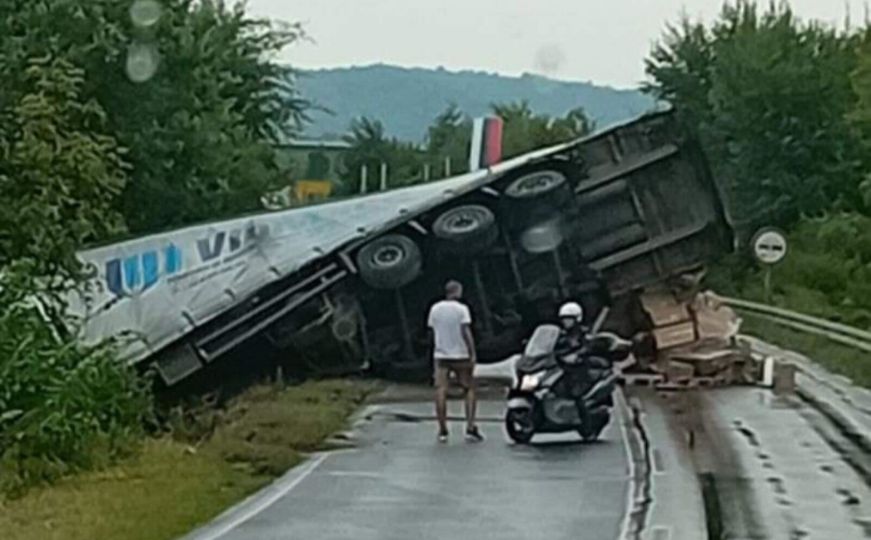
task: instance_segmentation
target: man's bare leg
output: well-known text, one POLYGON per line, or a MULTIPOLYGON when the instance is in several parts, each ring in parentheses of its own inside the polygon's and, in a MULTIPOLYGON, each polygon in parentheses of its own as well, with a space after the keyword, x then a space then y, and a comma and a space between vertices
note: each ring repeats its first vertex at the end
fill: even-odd
POLYGON ((460 381, 464 388, 465 392, 466 435, 477 441, 484 440, 477 427, 476 422, 476 410, 477 404, 475 383, 473 373, 473 365, 467 368, 463 368, 459 375, 460 381))
POLYGON ((447 369, 440 366, 436 368, 436 375, 435 379, 436 391, 435 402, 437 419, 440 437, 447 434, 447 400, 448 378, 447 369))
POLYGON ((476 393, 474 385, 473 383, 466 389, 465 402, 465 410, 467 427, 467 431, 473 430, 476 426, 476 393))

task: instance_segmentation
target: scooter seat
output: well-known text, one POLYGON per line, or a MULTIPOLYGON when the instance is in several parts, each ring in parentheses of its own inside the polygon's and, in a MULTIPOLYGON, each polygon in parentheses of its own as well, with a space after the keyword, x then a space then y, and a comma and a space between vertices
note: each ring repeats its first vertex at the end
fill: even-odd
POLYGON ((540 357, 522 357, 516 364, 515 368, 518 373, 523 374, 528 374, 538 372, 553 366, 554 364, 554 360, 552 356, 544 356, 540 357))

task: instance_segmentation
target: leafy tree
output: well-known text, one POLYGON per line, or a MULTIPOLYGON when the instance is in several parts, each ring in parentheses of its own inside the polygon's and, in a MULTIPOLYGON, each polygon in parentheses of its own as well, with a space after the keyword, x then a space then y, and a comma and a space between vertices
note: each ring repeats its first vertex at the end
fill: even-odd
POLYGON ((447 176, 447 170, 446 158, 450 159, 451 174, 460 174, 468 170, 468 156, 471 138, 472 120, 454 104, 450 104, 445 110, 436 117, 432 125, 428 128, 427 143, 427 161, 432 168, 432 175, 442 177, 447 176))
POLYGON ((6 280, 16 280, 16 287, 9 287, 7 294, 29 295, 37 292, 52 310, 54 323, 60 328, 63 299, 69 288, 80 280, 83 271, 75 253, 83 244, 118 232, 122 226, 121 216, 113 210, 114 200, 123 188, 126 179, 121 151, 116 141, 106 133, 106 114, 95 101, 83 99, 84 73, 65 60, 48 56, 32 60, 18 80, 19 96, 7 96, 8 106, 0 110, 0 209, 0 274, 6 280))
MULTIPOLYGON (((364 164, 368 170, 368 190, 379 186, 381 164, 386 163, 390 172, 389 186, 409 185, 423 181, 423 168, 430 165, 431 178, 446 177, 446 158, 450 159, 451 175, 461 174, 468 171, 469 153, 473 121, 452 104, 436 117, 429 128, 425 149, 420 149, 414 144, 387 137, 384 127, 379 121, 367 118, 360 118, 353 121, 346 139, 353 146, 344 160, 349 167, 345 183, 351 193, 359 187, 360 170, 364 164)), ((505 123, 503 133, 503 155, 510 157, 539 148, 567 141, 584 135, 592 131, 594 125, 581 108, 570 111, 561 119, 534 113, 526 101, 492 106, 494 113, 502 117, 505 123)))
POLYGON ((307 105, 295 94, 292 73, 268 59, 272 53, 301 37, 299 27, 281 27, 248 18, 241 3, 229 9, 223 1, 165 0, 159 21, 145 29, 130 22, 130 3, 113 0, 10 0, 0 4, 0 174, 0 492, 51 479, 74 470, 98 465, 118 456, 140 434, 151 407, 144 380, 115 357, 112 341, 91 347, 76 342, 77 322, 66 315, 65 301, 82 282, 86 272, 75 255, 86 244, 106 240, 124 231, 124 221, 133 233, 231 215, 257 207, 261 196, 278 180, 272 143, 291 134, 307 105), (142 53, 161 62, 154 73, 122 69, 142 53))
POLYGON ((689 123, 698 129, 717 175, 728 184, 733 214, 745 236, 762 224, 793 225, 802 215, 816 215, 830 207, 855 208, 862 204, 858 195, 859 150, 846 117, 856 101, 848 75, 854 68, 857 37, 816 24, 797 21, 787 3, 773 4, 762 12, 753 1, 740 1, 725 6, 719 18, 709 28, 685 18, 669 29, 646 63, 652 81, 646 89, 658 98, 671 101, 689 123))
POLYGON ((361 176, 363 167, 367 168, 367 191, 377 190, 381 163, 387 161, 390 151, 390 144, 385 134, 383 124, 379 121, 362 117, 352 121, 349 132, 344 138, 351 146, 344 159, 346 170, 343 187, 346 194, 355 193, 360 188, 361 176))
MULTIPOLYGON (((0 39, 0 69, 7 73, 21 72, 31 59, 53 54, 84 70, 83 97, 96 100, 106 113, 108 131, 127 151, 130 177, 118 205, 132 233, 142 233, 236 214, 258 208, 260 196, 281 183, 272 143, 292 135, 303 119, 307 103, 296 93, 293 72, 272 60, 276 52, 303 36, 298 26, 276 24, 247 16, 242 2, 231 7, 221 0, 164 0, 160 18, 150 28, 135 27, 130 16, 130 3, 113 0, 42 0, 38 2, 11 0, 0 5, 0 18, 7 26, 0 39), (160 62, 153 76, 144 81, 132 80, 123 68, 134 51, 153 52, 160 62)), ((0 99, 15 93, 17 77, 5 77, 0 99)))
MULTIPOLYGON (((297 26, 277 26, 267 21, 249 19, 242 3, 228 9, 223 2, 191 2, 187 0, 168 1, 165 14, 154 31, 154 44, 161 52, 161 66, 153 79, 138 85, 130 81, 116 80, 117 88, 101 87, 98 92, 110 103, 109 111, 122 143, 129 147, 134 176, 123 197, 123 210, 132 231, 145 231, 229 216, 259 208, 260 196, 282 184, 272 144, 294 134, 295 127, 303 120, 306 104, 295 92, 291 71, 267 59, 302 36, 297 26)), ((113 68, 105 65, 99 70, 100 74, 113 68)))
MULTIPOLYGON (((871 29, 866 28, 861 38, 861 42, 857 50, 858 59, 856 67, 851 76, 852 87, 857 99, 854 110, 850 113, 849 118, 852 126, 856 129, 861 143, 864 156, 870 155, 871 145, 871 29)), ((862 201, 866 210, 871 208, 871 173, 866 172, 863 181, 860 186, 862 201)), ((868 171, 869 160, 866 156, 864 162, 866 171, 868 171)))
POLYGON ((414 144, 400 141, 386 136, 383 124, 377 120, 361 117, 353 121, 349 133, 344 139, 352 145, 345 157, 347 171, 344 184, 348 193, 354 193, 359 189, 361 170, 365 166, 367 170, 367 191, 373 191, 380 188, 381 165, 386 163, 388 170, 388 186, 393 187, 417 183, 422 180, 422 153, 414 144))
POLYGON ((72 471, 104 463, 127 452, 140 434, 151 406, 148 391, 136 373, 115 358, 111 343, 90 347, 76 343, 75 322, 65 317, 65 301, 70 290, 82 280, 84 271, 75 254, 82 244, 118 232, 122 218, 113 208, 114 200, 123 188, 126 177, 122 153, 115 139, 106 134, 106 114, 97 102, 84 98, 85 72, 64 59, 48 55, 30 60, 22 72, 11 74, 0 104, 0 312, 0 493, 19 491, 35 483, 53 480, 72 471))
POLYGON ((507 157, 511 157, 540 148, 578 138, 591 132, 594 128, 594 124, 587 116, 581 107, 568 112, 563 118, 553 118, 548 115, 534 113, 526 101, 505 104, 496 104, 492 106, 493 113, 502 118, 504 122, 503 139, 503 154, 507 157))

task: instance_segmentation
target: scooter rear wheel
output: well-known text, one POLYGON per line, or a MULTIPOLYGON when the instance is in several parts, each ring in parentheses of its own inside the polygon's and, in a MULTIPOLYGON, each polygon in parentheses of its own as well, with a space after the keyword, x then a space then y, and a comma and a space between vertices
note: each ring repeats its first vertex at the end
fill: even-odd
POLYGON ((535 431, 534 421, 530 410, 510 409, 506 412, 505 422, 505 426, 507 434, 515 443, 522 444, 528 444, 531 440, 535 431))

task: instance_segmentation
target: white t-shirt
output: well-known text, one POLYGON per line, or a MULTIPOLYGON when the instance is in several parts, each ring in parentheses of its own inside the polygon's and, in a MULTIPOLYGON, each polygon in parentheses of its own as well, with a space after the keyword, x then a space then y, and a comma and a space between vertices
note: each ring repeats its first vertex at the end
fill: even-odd
POLYGON ((444 360, 463 360, 470 359, 471 355, 465 342, 462 331, 463 325, 471 324, 471 315, 467 306, 456 300, 442 300, 433 305, 429 313, 428 322, 428 327, 432 329, 434 334, 434 358, 444 360))

